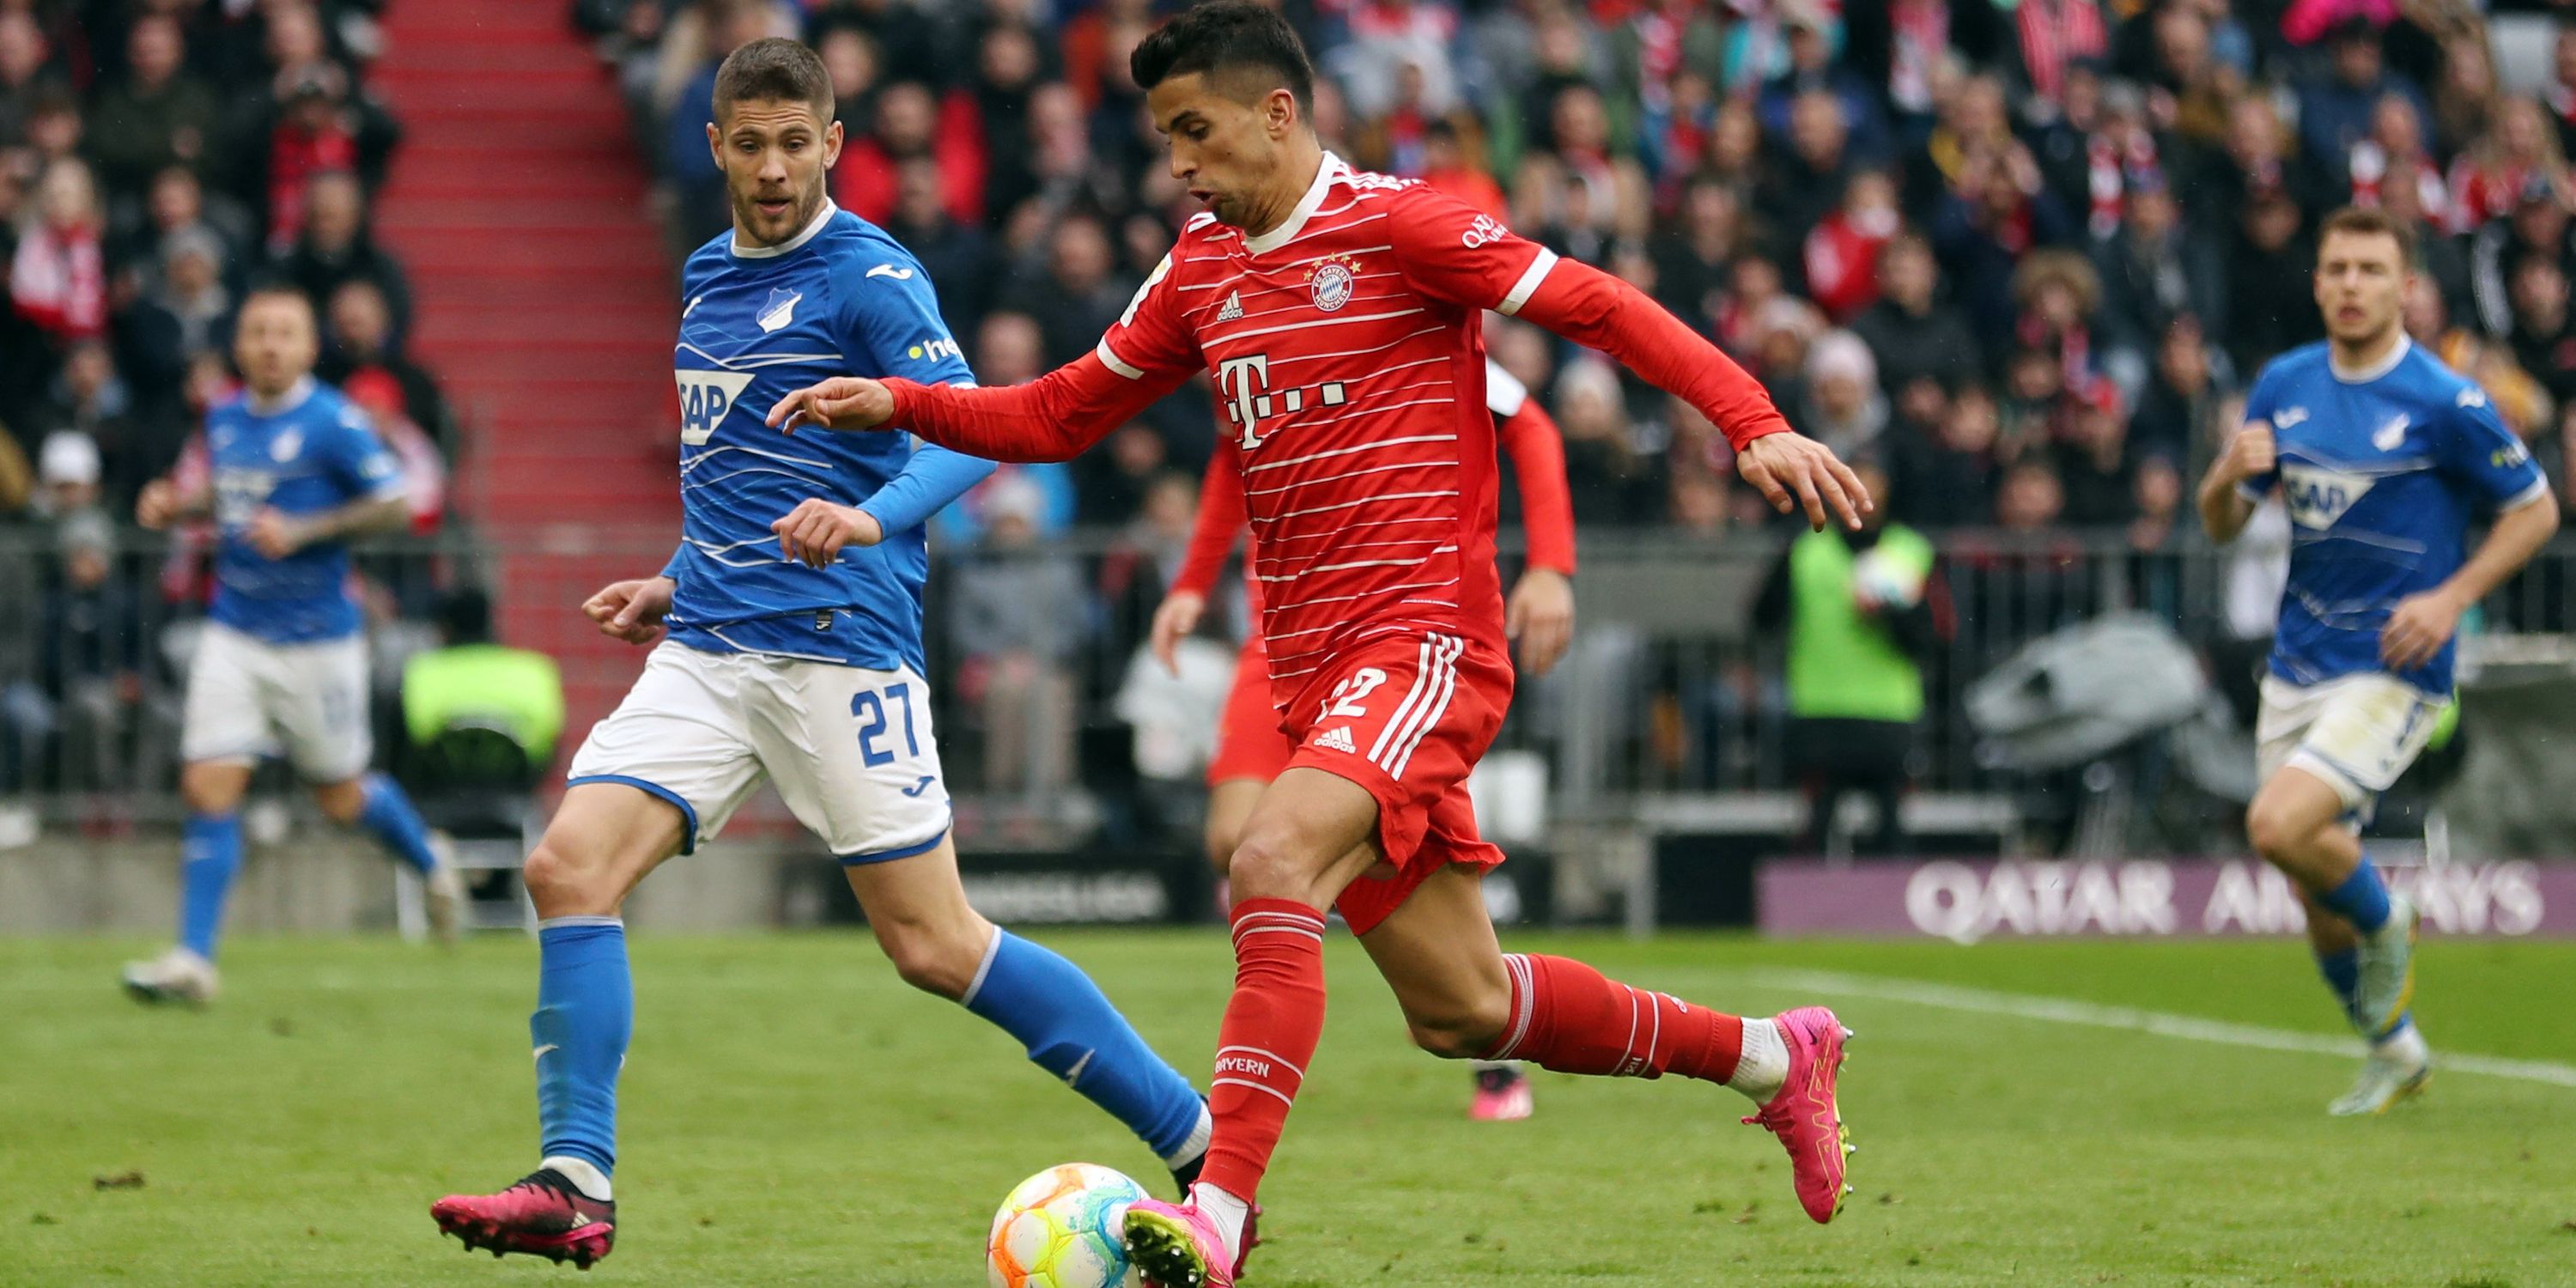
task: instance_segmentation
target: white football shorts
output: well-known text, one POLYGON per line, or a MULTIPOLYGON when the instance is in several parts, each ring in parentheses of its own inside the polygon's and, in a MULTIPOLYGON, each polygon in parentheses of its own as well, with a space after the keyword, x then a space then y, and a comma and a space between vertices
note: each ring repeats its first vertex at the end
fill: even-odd
POLYGON ((305 780, 318 784, 342 783, 365 773, 373 754, 367 718, 367 652, 363 635, 306 643, 273 643, 211 621, 203 627, 190 667, 184 702, 181 754, 184 762, 252 761, 284 753, 305 780))
POLYGON ((2262 680, 2256 731, 2259 778, 2266 783, 2283 767, 2297 767, 2333 787, 2348 809, 2360 810, 2391 787, 2426 747, 2445 702, 2384 673, 2355 673, 2313 685, 2299 686, 2273 674, 2262 680))
POLYGON ((847 864, 917 856, 936 847, 950 827, 950 807, 934 739, 926 683, 908 667, 892 672, 745 653, 714 653, 666 640, 655 648, 643 673, 618 708, 593 728, 572 761, 568 784, 615 781, 671 802, 686 818, 683 854, 715 835, 764 780, 773 782, 795 816, 847 864))

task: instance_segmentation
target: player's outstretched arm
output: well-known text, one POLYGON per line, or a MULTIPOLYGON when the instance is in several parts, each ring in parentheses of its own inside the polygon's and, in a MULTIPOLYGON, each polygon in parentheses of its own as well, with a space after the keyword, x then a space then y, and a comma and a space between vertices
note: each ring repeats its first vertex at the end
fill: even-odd
POLYGON ((1029 463, 1071 460, 1181 383, 1188 373, 1179 371, 1160 379, 1128 379, 1109 371, 1095 352, 1023 385, 1003 387, 924 385, 901 379, 834 378, 790 393, 771 408, 766 422, 790 434, 807 425, 838 430, 866 430, 901 425, 931 443, 986 460, 1029 463))
POLYGON ((2276 446, 2273 431, 2267 423, 2255 422, 2240 428, 2223 453, 2212 463, 2197 491, 2197 505, 2204 527, 2210 537, 2221 544, 2232 541, 2243 530, 2257 506, 2256 496, 2267 488, 2276 466, 2276 446))
POLYGON ((212 493, 207 488, 184 492, 174 480, 163 478, 148 482, 139 493, 136 510, 136 523, 149 530, 161 530, 176 523, 207 517, 212 513, 212 493))
POLYGON ((269 506, 256 511, 245 531, 245 539, 268 559, 281 559, 312 544, 403 530, 412 518, 408 502, 399 490, 381 493, 317 513, 290 515, 269 506))

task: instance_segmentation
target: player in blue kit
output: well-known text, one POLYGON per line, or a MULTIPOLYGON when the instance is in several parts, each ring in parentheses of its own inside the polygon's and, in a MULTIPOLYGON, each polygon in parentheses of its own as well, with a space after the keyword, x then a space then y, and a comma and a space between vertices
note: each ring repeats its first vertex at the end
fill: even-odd
POLYGON ((2477 386, 2411 343, 2399 324, 2400 304, 2414 273, 2408 232, 2377 210, 2345 209, 2324 222, 2314 288, 2330 339, 2280 356, 2261 372, 2247 401, 2247 422, 2202 482, 2197 502, 2210 535, 2231 541, 2269 493, 2280 492, 2294 526, 2290 570, 2256 727, 2261 784, 2247 814, 2251 844, 2301 889, 2318 966, 2371 1051, 2353 1088, 2329 1107, 2337 1115, 2375 1114, 2422 1089, 2432 1071, 2428 1048, 2410 1016, 2417 909, 2389 891, 2361 848, 2358 829, 2375 800, 2421 752, 2452 692, 2456 626, 2464 613, 2522 567, 2556 530, 2559 511, 2544 475, 2477 386), (2493 511, 2491 533, 2471 552, 2467 538, 2473 519, 2493 511))
POLYGON ((594 729, 574 760, 567 795, 523 872, 541 920, 539 1006, 531 1022, 543 1140, 540 1169, 498 1194, 441 1198, 432 1215, 470 1248, 536 1254, 586 1267, 612 1250, 615 1093, 633 1016, 621 901, 654 866, 710 837, 765 778, 838 856, 876 937, 906 982, 963 1004, 1021 1041, 1031 1059, 1128 1125, 1186 1185, 1197 1174, 1210 1130, 1204 1103, 1070 961, 985 922, 961 889, 923 671, 924 521, 992 471, 992 464, 892 435, 778 436, 761 417, 786 392, 834 375, 898 375, 929 383, 973 383, 920 265, 887 234, 825 200, 825 176, 843 144, 829 79, 817 55, 791 40, 761 39, 736 50, 718 70, 708 140, 727 179, 735 225, 688 260, 674 367, 679 389, 684 541, 661 576, 607 586, 583 607, 608 635, 657 647, 623 705, 594 729))
POLYGON ((166 478, 149 483, 138 498, 137 520, 148 529, 211 516, 219 526, 214 598, 189 671, 183 716, 181 789, 187 809, 179 942, 158 958, 126 966, 123 983, 140 1000, 209 1003, 219 986, 213 958, 228 891, 242 859, 239 807, 257 760, 284 752, 333 820, 362 826, 425 879, 432 928, 453 939, 463 888, 398 784, 368 768, 373 753, 367 721, 367 662, 358 607, 348 593, 350 537, 400 529, 410 519, 397 463, 359 409, 310 375, 319 347, 310 301, 290 287, 255 289, 244 301, 236 324, 235 353, 246 391, 209 411, 206 428, 212 486, 187 492, 166 478))

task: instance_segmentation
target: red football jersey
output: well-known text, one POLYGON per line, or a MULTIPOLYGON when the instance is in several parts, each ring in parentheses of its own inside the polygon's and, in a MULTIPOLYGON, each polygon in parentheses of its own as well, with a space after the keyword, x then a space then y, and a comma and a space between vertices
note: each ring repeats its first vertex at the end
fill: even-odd
POLYGON ((1223 431, 1238 453, 1273 684, 1292 689, 1334 652, 1370 636, 1429 627, 1502 646, 1500 590, 1494 564, 1496 489, 1494 425, 1487 407, 1480 317, 1484 309, 1517 310, 1557 258, 1451 198, 1409 181, 1355 171, 1329 155, 1303 199, 1279 227, 1255 237, 1203 215, 1192 220, 1096 352, 1108 369, 1138 381, 1206 369, 1214 375, 1223 431))

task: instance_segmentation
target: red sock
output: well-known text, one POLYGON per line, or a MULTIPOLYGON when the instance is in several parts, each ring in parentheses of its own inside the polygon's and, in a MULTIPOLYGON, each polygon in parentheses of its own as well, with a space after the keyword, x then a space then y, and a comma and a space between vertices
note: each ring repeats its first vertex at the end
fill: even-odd
POLYGON ((1222 1021, 1210 1101, 1214 1129, 1201 1180, 1250 1203, 1255 1196, 1319 1040, 1326 1006, 1322 953, 1325 922, 1320 911, 1291 899, 1247 899, 1232 908, 1233 939, 1238 965, 1236 984, 1222 1021))
POLYGON ((1673 997, 1610 981, 1588 965, 1556 956, 1507 954, 1505 959, 1512 992, 1511 1017, 1501 1041, 1486 1059, 1523 1059, 1557 1072, 1656 1079, 1667 1072, 1722 1083, 1734 1074, 1741 1054, 1742 1018, 1684 1004, 1673 997))

